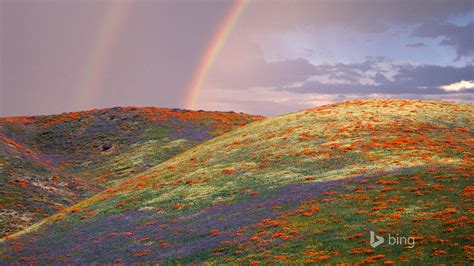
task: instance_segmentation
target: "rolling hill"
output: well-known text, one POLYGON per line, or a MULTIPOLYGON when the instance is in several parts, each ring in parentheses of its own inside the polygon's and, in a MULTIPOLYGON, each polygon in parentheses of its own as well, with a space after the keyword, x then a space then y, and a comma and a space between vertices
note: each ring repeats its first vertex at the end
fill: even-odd
POLYGON ((244 114, 217 112, 201 112, 161 108, 137 108, 131 107, 106 109, 46 116, 0 118, 0 207, 0 236, 11 234, 80 200, 93 195, 121 179, 134 175, 170 158, 195 145, 242 125, 261 118, 244 114))
POLYGON ((28 263, 178 263, 242 263, 247 264, 296 262, 301 263, 449 263, 466 264, 474 260, 473 196, 474 106, 469 104, 404 100, 361 100, 329 105, 254 122, 207 141, 129 178, 121 178, 103 191, 59 212, 19 233, 6 238, 0 243, 2 261, 28 263), (385 238, 386 243, 373 248, 369 242, 369 231, 385 238), (413 239, 413 245, 402 241, 403 237, 413 239), (399 243, 389 244, 393 236, 399 243))

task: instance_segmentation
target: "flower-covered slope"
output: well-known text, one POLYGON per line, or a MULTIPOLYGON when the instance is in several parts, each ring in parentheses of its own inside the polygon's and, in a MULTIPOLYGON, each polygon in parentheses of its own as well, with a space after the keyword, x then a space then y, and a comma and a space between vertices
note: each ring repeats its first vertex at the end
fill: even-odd
POLYGON ((131 178, 118 182, 112 187, 67 209, 3 241, 0 245, 3 260, 9 262, 73 263, 194 262, 283 263, 287 262, 326 263, 350 262, 383 263, 421 262, 444 263, 448 262, 467 263, 474 258, 473 202, 474 106, 467 104, 398 100, 362 100, 329 105, 256 122, 230 132, 195 147, 131 178), (369 230, 379 235, 393 235, 414 236, 415 246, 385 244, 373 249, 369 244, 369 230))
POLYGON ((126 178, 143 171, 195 145, 235 128, 261 118, 244 114, 217 112, 201 112, 160 108, 114 108, 47 116, 0 118, 0 194, 0 237, 17 231, 76 202, 100 191, 121 179, 126 178))

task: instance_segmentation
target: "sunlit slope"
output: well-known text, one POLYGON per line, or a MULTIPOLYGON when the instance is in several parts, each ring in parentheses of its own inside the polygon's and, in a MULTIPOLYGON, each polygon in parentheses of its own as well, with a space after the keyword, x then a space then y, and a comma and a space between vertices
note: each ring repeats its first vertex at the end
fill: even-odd
MULTIPOLYGON (((14 261, 23 256, 28 260, 75 262, 79 263, 123 261, 127 262, 146 261, 207 261, 282 262, 295 260, 312 262, 400 261, 406 250, 384 246, 378 251, 372 250, 365 235, 368 228, 398 231, 411 230, 427 221, 432 235, 444 238, 443 219, 432 221, 430 217, 455 218, 454 224, 472 236, 472 225, 465 227, 472 218, 472 210, 470 206, 473 146, 474 106, 466 104, 393 100, 363 100, 330 105, 259 121, 215 138, 80 203, 30 228, 16 239, 4 242, 5 258, 14 261), (80 245, 87 240, 91 245, 80 245)), ((445 238, 456 243, 454 256, 457 261, 465 261, 464 244, 459 232, 447 230, 445 238)), ((414 260, 421 255, 436 260, 439 256, 430 256, 436 243, 431 236, 419 254, 408 258, 414 260)), ((445 255, 439 261, 449 261, 445 255)))
POLYGON ((0 199, 0 236, 8 235, 58 211, 81 199, 93 195, 118 180, 130 177, 172 157, 195 145, 235 128, 261 118, 237 113, 185 111, 187 110, 160 108, 131 108, 106 109, 45 116, 0 118, 0 191, 2 195, 0 199))

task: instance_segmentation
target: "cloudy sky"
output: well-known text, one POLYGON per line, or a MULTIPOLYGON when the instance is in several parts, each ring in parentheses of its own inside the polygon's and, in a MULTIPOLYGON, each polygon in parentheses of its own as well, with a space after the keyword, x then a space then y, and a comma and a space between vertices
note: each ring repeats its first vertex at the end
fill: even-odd
POLYGON ((236 5, 236 1, 202 0, 141 0, 133 1, 76 0, 0 0, 1 26, 0 116, 47 114, 116 106, 152 106, 185 108, 190 85, 201 67, 203 61, 216 39, 222 44, 205 73, 193 109, 229 110, 268 115, 275 115, 329 103, 360 98, 406 98, 474 102, 474 2, 467 0, 425 0, 371 1, 327 0, 291 1, 261 0, 245 2, 237 18, 225 30, 225 35, 217 36, 236 5))

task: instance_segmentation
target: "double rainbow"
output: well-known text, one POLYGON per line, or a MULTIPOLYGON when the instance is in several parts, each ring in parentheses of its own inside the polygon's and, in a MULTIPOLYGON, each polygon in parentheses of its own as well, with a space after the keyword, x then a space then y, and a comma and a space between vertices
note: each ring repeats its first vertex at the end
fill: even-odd
MULTIPOLYGON (((87 65, 85 66, 79 89, 78 101, 84 104, 88 103, 93 104, 97 104, 88 102, 92 99, 97 100, 100 96, 103 82, 113 49, 119 39, 121 33, 132 4, 132 0, 114 0, 109 8, 98 32, 98 37, 89 56, 87 65)), ((194 108, 195 103, 208 73, 225 43, 225 42, 243 11, 248 2, 247 0, 235 0, 231 7, 217 29, 200 59, 191 81, 186 89, 186 93, 184 107, 190 109, 194 108)))

